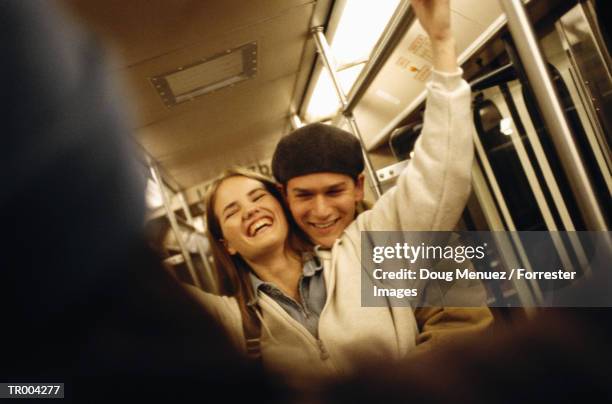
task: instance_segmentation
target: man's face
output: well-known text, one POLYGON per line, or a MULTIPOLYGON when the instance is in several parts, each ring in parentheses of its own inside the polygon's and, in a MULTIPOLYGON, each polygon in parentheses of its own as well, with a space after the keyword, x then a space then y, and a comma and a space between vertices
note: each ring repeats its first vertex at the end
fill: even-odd
POLYGON ((365 182, 361 174, 356 181, 349 176, 342 174, 325 172, 306 175, 293 178, 287 182, 285 191, 289 207, 294 218, 299 227, 307 234, 313 243, 318 244, 326 248, 331 248, 335 240, 340 237, 345 228, 354 220, 356 207, 356 203, 362 200, 364 195, 363 187, 365 182))

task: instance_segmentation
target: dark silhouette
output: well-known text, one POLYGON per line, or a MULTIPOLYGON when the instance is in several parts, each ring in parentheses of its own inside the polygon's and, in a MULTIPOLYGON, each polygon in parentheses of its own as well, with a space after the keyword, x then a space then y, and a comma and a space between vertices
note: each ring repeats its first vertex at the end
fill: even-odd
POLYGON ((53 2, 9 0, 0 2, 0 24, 2 28, 2 126, 0 213, 4 237, 0 280, 1 326, 3 339, 0 382, 65 382, 66 398, 79 402, 131 397, 141 399, 163 398, 205 400, 219 394, 230 400, 240 397, 243 391, 256 391, 269 402, 279 398, 282 391, 238 355, 219 326, 185 295, 177 281, 165 270, 143 240, 144 180, 130 143, 129 128, 121 114, 125 106, 108 81, 100 50, 93 39, 72 26, 53 7, 53 2))

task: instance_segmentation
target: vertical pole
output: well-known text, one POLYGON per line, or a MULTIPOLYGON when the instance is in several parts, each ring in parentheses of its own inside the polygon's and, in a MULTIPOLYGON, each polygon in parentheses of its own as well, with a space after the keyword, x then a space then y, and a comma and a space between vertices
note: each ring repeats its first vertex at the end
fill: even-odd
POLYGON ((371 162, 367 154, 365 146, 362 139, 362 136, 352 112, 348 112, 343 114, 347 120, 351 128, 352 132, 356 135, 360 142, 368 175, 377 199, 379 199, 382 195, 382 189, 379 181, 375 171, 371 162))
POLYGON ((500 4, 506 15, 508 27, 512 36, 544 120, 549 130, 567 176, 589 230, 607 231, 607 225, 605 217, 599 205, 592 185, 572 134, 540 49, 535 35, 521 0, 500 0, 500 4))
MULTIPOLYGON (((326 39, 323 33, 323 27, 315 27, 312 31, 313 37, 322 61, 330 76, 335 90, 344 112, 348 104, 347 98, 342 89, 335 69, 335 65, 332 61, 332 54, 326 39)), ((368 177, 371 183, 377 199, 382 196, 382 189, 372 164, 366 151, 362 136, 354 117, 349 110, 343 114, 349 123, 351 130, 360 142, 368 177)))
POLYGON ((326 38, 323 32, 323 27, 319 27, 312 28, 312 33, 322 61, 330 76, 335 90, 342 107, 343 109, 347 104, 347 99, 341 86, 338 78, 332 53, 326 38))
POLYGON ((195 271, 189 252, 186 248, 181 236, 180 230, 176 218, 172 209, 170 197, 168 195, 158 168, 155 162, 149 161, 151 173, 154 180, 159 186, 163 201, 167 216, 172 228, 191 277, 197 287, 201 288, 201 283, 195 271))
MULTIPOLYGON (((217 283, 212 269, 208 260, 208 257, 203 247, 200 243, 196 242, 196 246, 204 267, 205 271, 205 281, 207 284, 209 291, 215 293, 217 292, 217 283)), ((194 221, 189 208, 187 204, 183 193, 181 191, 178 195, 180 203, 188 223, 193 226, 194 221)))

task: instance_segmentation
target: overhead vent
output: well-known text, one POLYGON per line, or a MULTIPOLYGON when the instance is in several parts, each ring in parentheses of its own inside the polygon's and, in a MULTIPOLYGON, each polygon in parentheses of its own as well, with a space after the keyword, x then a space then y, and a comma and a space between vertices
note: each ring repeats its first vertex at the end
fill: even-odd
POLYGON ((232 85, 245 80, 255 77, 257 70, 257 43, 253 42, 223 52, 210 57, 201 59, 191 64, 179 67, 174 70, 150 79, 165 105, 169 107, 191 100, 197 97, 232 85))

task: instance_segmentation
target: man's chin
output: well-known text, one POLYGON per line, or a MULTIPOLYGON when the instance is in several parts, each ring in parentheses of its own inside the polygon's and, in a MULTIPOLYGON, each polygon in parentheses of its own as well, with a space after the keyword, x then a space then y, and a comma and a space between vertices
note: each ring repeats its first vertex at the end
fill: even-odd
POLYGON ((314 235, 310 234, 312 235, 309 235, 311 240, 315 245, 319 245, 323 248, 329 249, 332 248, 335 241, 340 235, 333 234, 327 235, 323 237, 319 236, 318 237, 314 235))

